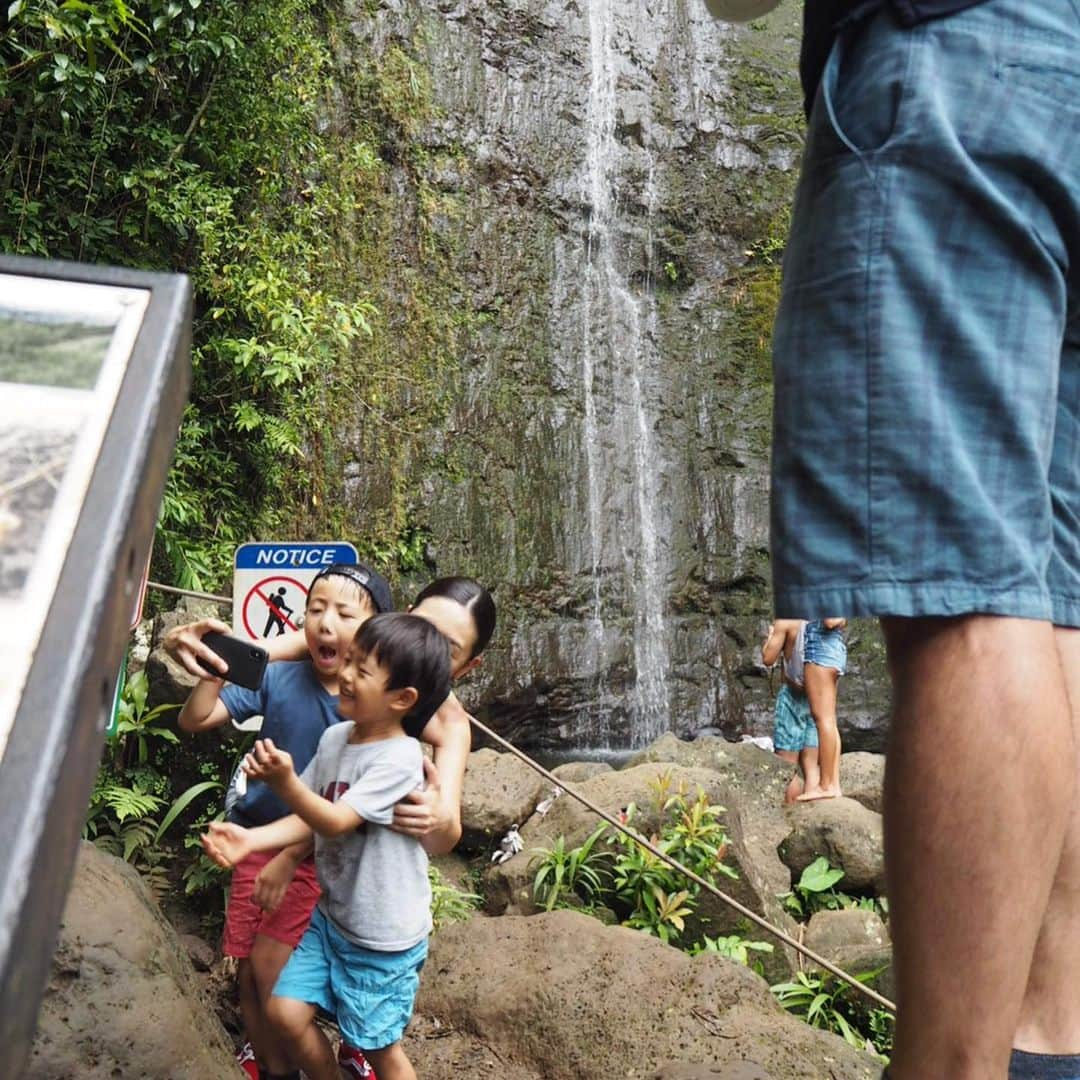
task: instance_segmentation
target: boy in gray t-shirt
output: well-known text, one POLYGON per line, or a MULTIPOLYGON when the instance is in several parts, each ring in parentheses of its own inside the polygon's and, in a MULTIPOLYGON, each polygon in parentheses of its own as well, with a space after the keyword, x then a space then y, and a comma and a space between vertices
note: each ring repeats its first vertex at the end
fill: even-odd
POLYGON ((212 823, 202 843, 219 864, 230 866, 254 851, 293 844, 315 833, 315 867, 323 892, 308 930, 279 977, 266 1013, 309 1080, 339 1080, 338 1066, 328 1042, 313 1020, 318 1006, 336 1015, 344 1041, 362 1049, 381 1080, 416 1080, 400 1041, 412 1010, 430 929, 430 899, 426 855, 418 839, 389 830, 394 805, 423 782, 422 754, 418 743, 403 732, 403 717, 443 700, 449 690, 449 649, 445 638, 421 617, 387 613, 370 619, 359 631, 339 675, 339 713, 349 721, 327 729, 309 766, 297 777, 290 755, 261 739, 243 763, 248 776, 264 780, 295 813, 268 825, 248 830, 234 823, 212 823))

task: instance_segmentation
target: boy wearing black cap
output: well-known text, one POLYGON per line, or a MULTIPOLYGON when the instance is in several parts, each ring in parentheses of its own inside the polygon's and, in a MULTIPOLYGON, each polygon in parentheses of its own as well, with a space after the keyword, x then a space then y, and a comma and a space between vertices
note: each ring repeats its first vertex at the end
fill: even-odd
MULTIPOLYGON (((271 663, 259 690, 253 692, 208 675, 193 689, 178 719, 182 731, 199 732, 262 714, 261 736, 288 751, 299 770, 303 770, 314 755, 323 732, 341 721, 338 715, 338 678, 345 655, 359 627, 373 615, 394 609, 388 584, 378 573, 360 564, 333 564, 315 577, 307 597, 304 630, 309 656, 304 661, 271 663)), ((280 971, 304 933, 320 893, 309 848, 303 845, 278 852, 257 852, 234 869, 223 940, 224 954, 237 957, 240 1006, 251 1047, 241 1051, 249 1076, 293 1076, 281 1039, 266 1020, 265 1007, 280 971)), ((287 815, 290 809, 262 781, 254 781, 229 809, 228 820, 247 827, 266 825, 287 815)))

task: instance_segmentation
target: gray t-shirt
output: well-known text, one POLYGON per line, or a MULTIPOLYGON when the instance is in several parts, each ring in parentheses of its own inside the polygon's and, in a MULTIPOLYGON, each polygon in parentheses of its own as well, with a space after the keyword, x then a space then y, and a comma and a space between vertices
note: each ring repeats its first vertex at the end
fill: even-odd
POLYGON ((315 837, 315 863, 322 892, 319 907, 345 937, 364 948, 380 951, 399 951, 411 948, 425 938, 431 930, 430 889, 427 874, 427 856, 419 840, 389 830, 395 804, 423 784, 422 750, 417 740, 404 735, 370 743, 349 744, 353 723, 343 722, 324 731, 313 759, 300 777, 309 788, 331 801, 344 801, 364 819, 358 830, 333 839, 315 837))

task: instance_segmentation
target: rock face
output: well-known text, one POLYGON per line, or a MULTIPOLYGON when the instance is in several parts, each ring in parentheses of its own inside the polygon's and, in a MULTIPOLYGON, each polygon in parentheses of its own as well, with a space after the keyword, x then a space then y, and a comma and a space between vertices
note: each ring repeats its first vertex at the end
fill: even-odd
POLYGON ((469 853, 489 849, 515 824, 521 824, 531 816, 547 785, 543 777, 511 754, 482 749, 469 754, 461 803, 462 825, 461 848, 469 853))
POLYGON ((844 877, 837 886, 845 891, 872 889, 879 893, 884 892, 884 858, 881 816, 849 798, 838 798, 816 802, 796 804, 788 811, 794 828, 779 847, 780 855, 796 880, 810 863, 820 856, 826 857, 831 865, 844 869, 844 877))
POLYGON ((857 909, 821 911, 814 914, 808 923, 805 935, 805 945, 846 971, 856 976, 873 971, 880 972, 869 984, 891 1000, 895 1000, 895 985, 892 975, 892 948, 888 932, 878 913, 857 909))
MULTIPOLYGON (((444 261, 461 327, 446 373, 445 421, 423 434, 428 453, 403 451, 405 480, 390 494, 363 416, 342 437, 346 467, 333 500, 361 522, 407 491, 409 518, 429 535, 426 572, 474 574, 496 589, 503 625, 477 681, 482 718, 525 747, 641 747, 668 727, 683 735, 711 727, 729 734, 769 728, 770 694, 753 656, 768 617, 767 496, 770 378, 767 354, 783 231, 801 147, 801 98, 796 75, 801 6, 789 0, 767 18, 741 28, 711 20, 700 0, 623 0, 346 0, 347 30, 339 39, 344 78, 404 63, 428 95, 407 117, 410 139, 423 153, 400 162, 387 152, 387 187, 400 207, 399 246, 381 263, 403 267, 378 298, 390 321, 408 325, 431 297, 418 296, 416 233, 422 227, 444 261)), ((849 746, 884 713, 869 664, 855 657, 843 718, 849 746)))
POLYGON ((841 760, 841 784, 845 796, 858 802, 868 809, 880 814, 883 809, 883 791, 885 764, 885 755, 862 752, 842 753, 841 760))
POLYGON ((42 1005, 27 1080, 55 1080, 60 1077, 77 1077, 81 1080, 111 1080, 116 1077, 139 1077, 148 1080, 199 1080, 236 1075, 233 1050, 218 1020, 197 991, 190 962, 174 931, 165 921, 137 873, 121 861, 98 851, 92 844, 83 843, 67 902, 51 977, 42 1005))
MULTIPOLYGON (((793 1077, 871 1080, 881 1071, 874 1059, 784 1013, 774 1001, 765 982, 741 966, 711 954, 693 958, 633 930, 607 926, 575 912, 561 911, 530 918, 475 919, 440 930, 433 938, 418 1001, 418 1013, 439 1020, 443 1030, 468 1032, 479 1038, 501 1067, 494 1075, 551 1080, 605 1080, 710 1074, 678 1072, 687 1066, 714 1067, 720 1076, 783 1080, 793 1077)), ((407 1044, 420 1076, 435 1080, 456 1076, 440 1064, 439 1039, 407 1044)))

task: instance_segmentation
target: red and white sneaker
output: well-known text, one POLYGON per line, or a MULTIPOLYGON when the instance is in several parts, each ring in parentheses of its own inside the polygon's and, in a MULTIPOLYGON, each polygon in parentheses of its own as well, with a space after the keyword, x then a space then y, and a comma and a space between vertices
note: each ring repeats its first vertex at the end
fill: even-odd
POLYGON ((250 1042, 246 1042, 236 1055, 236 1059, 239 1066, 246 1076, 251 1080, 260 1080, 260 1071, 256 1059, 253 1048, 250 1042))
POLYGON ((342 1043, 339 1048, 338 1055, 338 1065, 350 1077, 354 1077, 358 1080, 377 1080, 376 1075, 370 1064, 359 1050, 342 1043))

